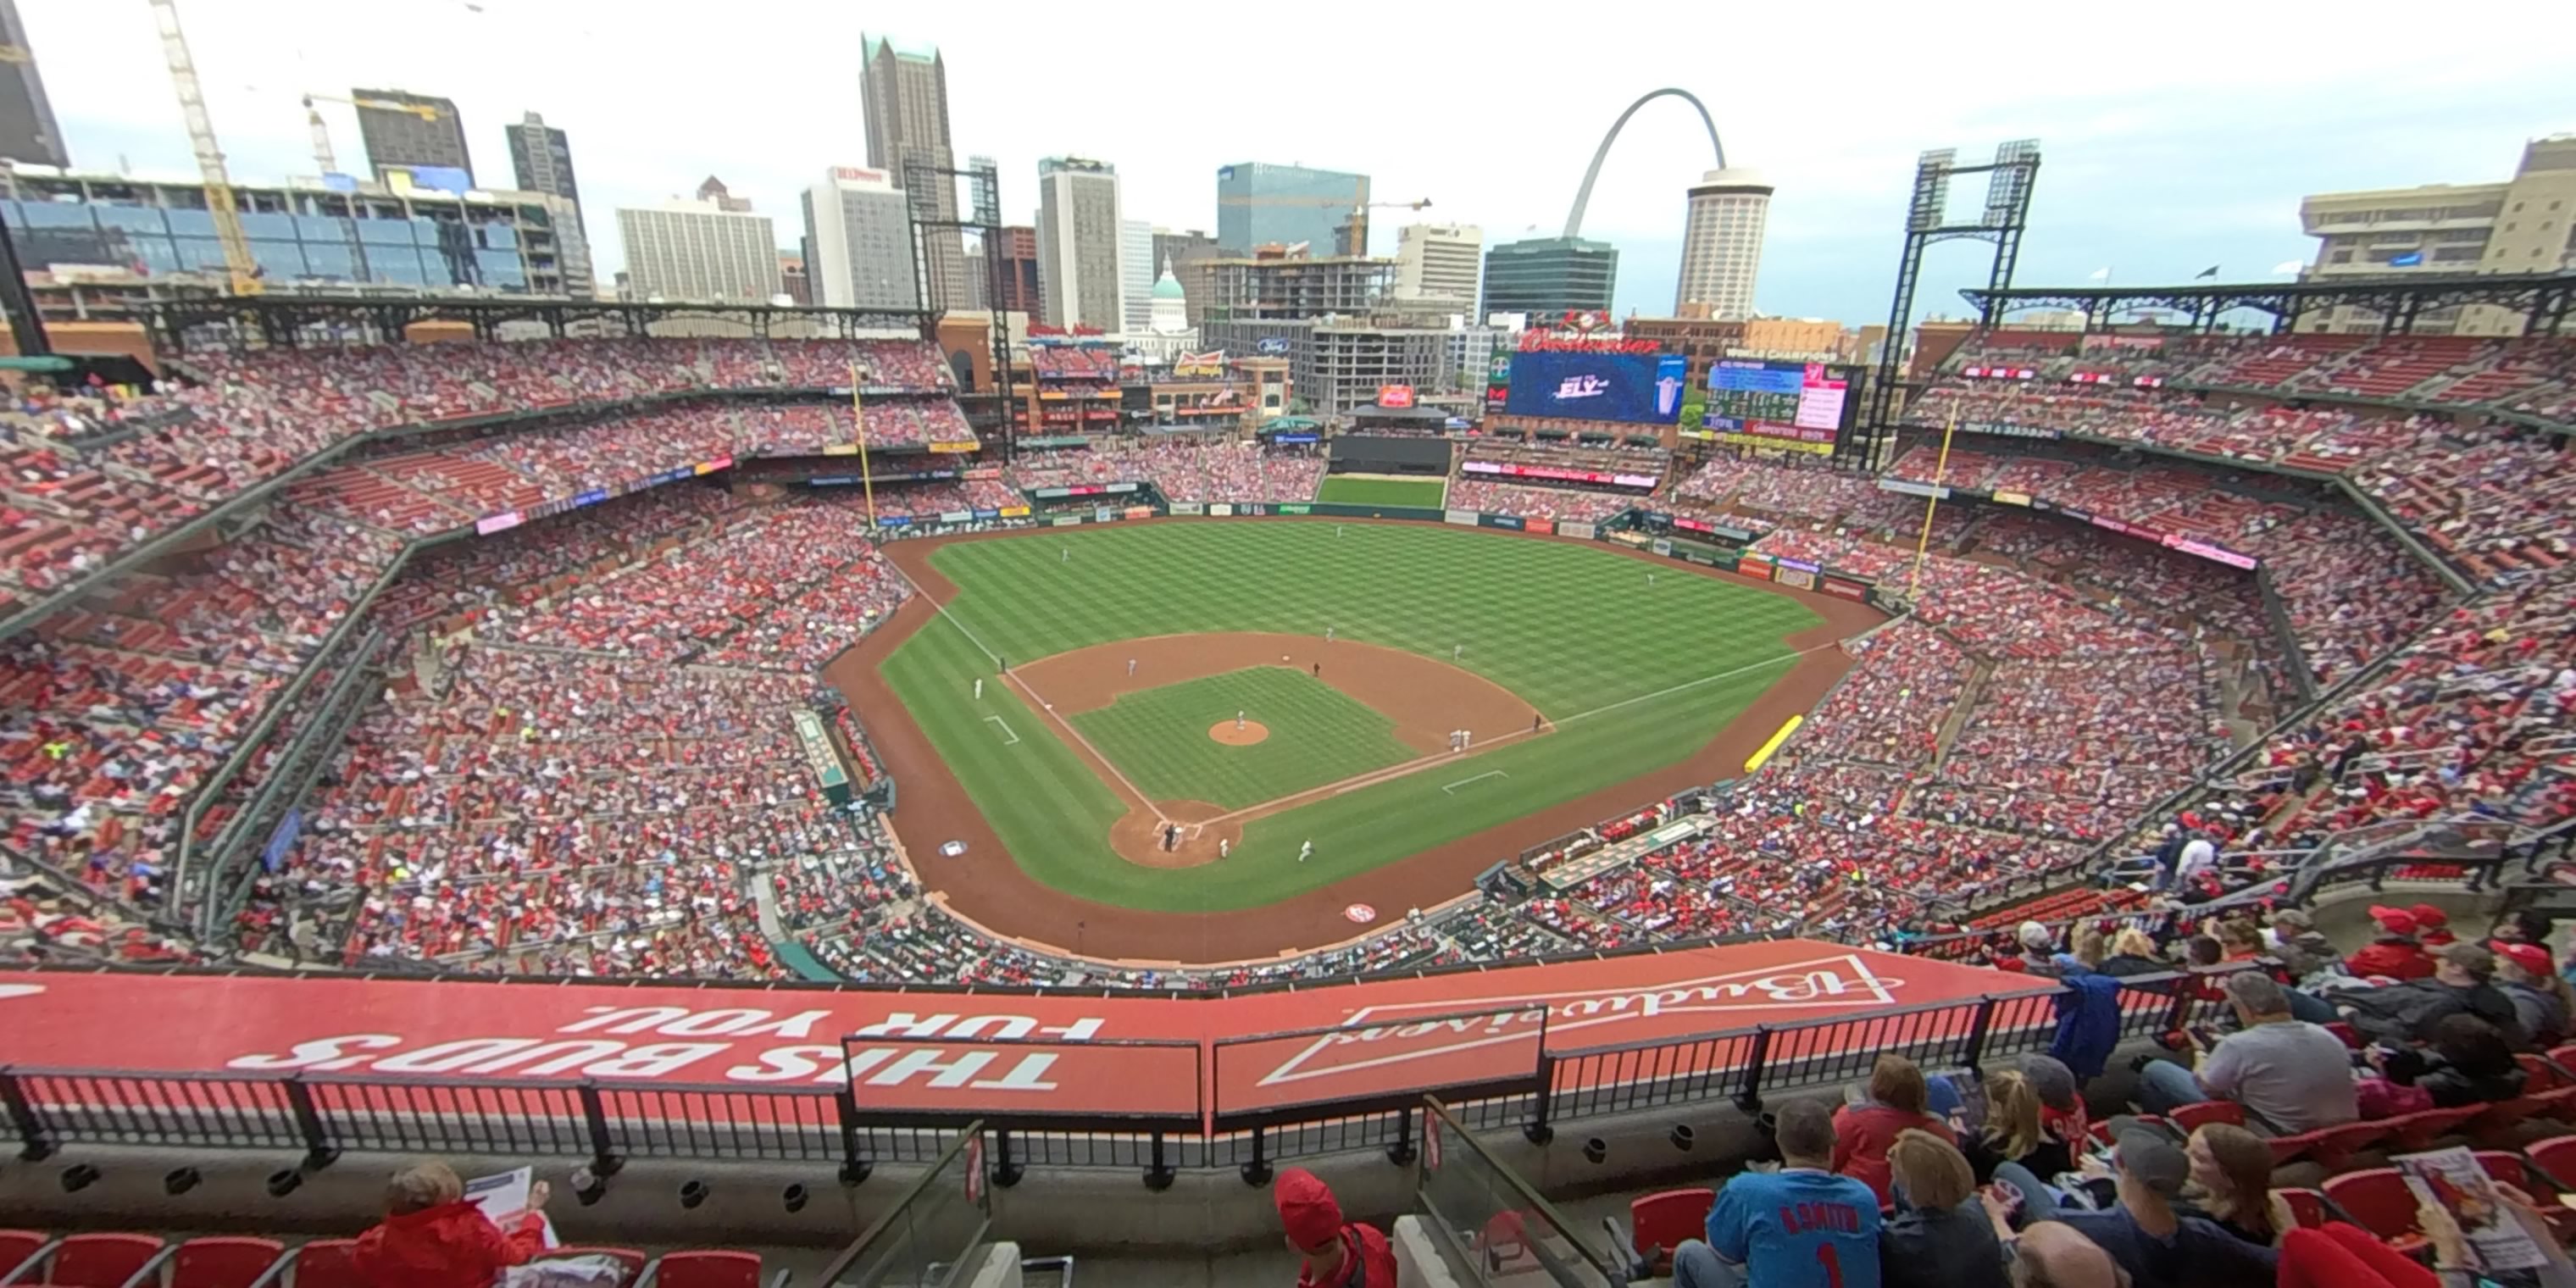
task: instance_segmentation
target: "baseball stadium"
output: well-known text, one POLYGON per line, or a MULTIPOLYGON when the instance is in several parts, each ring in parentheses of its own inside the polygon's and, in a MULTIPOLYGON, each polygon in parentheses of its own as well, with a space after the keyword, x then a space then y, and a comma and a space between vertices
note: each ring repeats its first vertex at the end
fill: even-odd
MULTIPOLYGON (((1643 320, 1533 319, 1482 367, 1294 416, 1304 358, 1197 354, 1187 383, 1110 337, 1023 333, 967 311, 262 293, 157 298, 125 338, 59 324, 55 355, 12 358, 0 516, 0 880, 0 1097, 24 1165, 8 1169, 0 1282, 225 1288, 348 1278, 350 1252, 264 1237, 339 1229, 376 1191, 331 1183, 371 1155, 564 1169, 577 1252, 634 1259, 617 1284, 758 1285, 761 1256, 625 1245, 834 1248, 826 1283, 950 1283, 989 1247, 1241 1250, 1278 1242, 1269 1209, 1239 1197, 1298 1165, 1494 1281, 1610 1285, 1657 1266, 1651 1189, 1766 1149, 1776 1107, 1918 1068, 1945 1088, 2044 1059, 2119 1100, 2139 1058, 2235 1024, 2234 976, 2274 974, 2362 1046, 2373 974, 2282 964, 2334 935, 2422 952, 2449 923, 2500 981, 2544 994, 2576 803, 2575 471, 2576 274, 2030 288, 2004 273, 1961 323, 1868 358, 1717 351, 1643 320), (2476 310, 2511 319, 2490 333, 2415 323, 2476 310), (2079 329, 2016 324, 2036 308, 2074 310, 2079 329)), ((2237 1111, 2227 1123, 2377 1236, 2363 1175, 2448 1141, 2506 1153, 2528 1190, 2576 1193, 2576 1163, 2546 1140, 2576 1109, 2576 1036, 2564 1011, 2512 1027, 2510 1092, 2308 1128, 2237 1111)), ((2002 169, 2017 240, 2037 151, 1976 167, 1927 157, 1917 185, 2002 169)))

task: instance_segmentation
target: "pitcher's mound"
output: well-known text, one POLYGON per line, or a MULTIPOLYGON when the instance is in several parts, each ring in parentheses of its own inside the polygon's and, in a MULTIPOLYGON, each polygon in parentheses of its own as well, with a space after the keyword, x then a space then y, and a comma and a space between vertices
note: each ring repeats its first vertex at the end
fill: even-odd
POLYGON ((1268 737, 1267 727, 1260 722, 1246 721, 1239 726, 1235 721, 1225 720, 1209 728, 1209 736, 1221 745, 1234 746, 1246 746, 1260 743, 1268 737))

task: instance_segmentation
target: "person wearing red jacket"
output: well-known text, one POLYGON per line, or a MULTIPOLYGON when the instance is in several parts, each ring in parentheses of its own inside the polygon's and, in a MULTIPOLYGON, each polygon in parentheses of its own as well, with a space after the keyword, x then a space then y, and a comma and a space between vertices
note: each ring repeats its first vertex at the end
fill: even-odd
POLYGON ((2345 966, 2354 976, 2366 979, 2377 976, 2406 981, 2429 978, 2433 971, 2433 960, 2416 938, 2417 922, 2411 910, 2374 906, 2369 911, 2381 931, 2375 941, 2347 956, 2345 966))
POLYGON ((1397 1265, 1386 1235, 1371 1225, 1345 1222, 1336 1198, 1328 1186, 1307 1169, 1290 1167, 1280 1172, 1274 1187, 1274 1199, 1289 1245, 1303 1256, 1298 1288, 1394 1288, 1397 1282, 1397 1265))
POLYGON ((475 1204, 462 1200, 462 1183, 454 1171, 443 1164, 429 1162, 397 1173, 388 1186, 386 1219, 360 1236, 353 1258, 354 1267, 371 1288, 491 1288, 504 1269, 526 1263, 545 1248, 545 1220, 540 1211, 549 1192, 542 1180, 532 1185, 528 1210, 508 1217, 506 1230, 489 1219, 475 1204))

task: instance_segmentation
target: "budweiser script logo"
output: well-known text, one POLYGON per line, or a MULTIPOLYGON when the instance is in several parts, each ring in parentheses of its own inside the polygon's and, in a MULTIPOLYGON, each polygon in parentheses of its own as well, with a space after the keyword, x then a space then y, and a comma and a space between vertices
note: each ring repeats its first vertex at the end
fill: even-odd
MULTIPOLYGON (((1660 983, 1522 996, 1451 999, 1365 1006, 1353 1012, 1343 1030, 1321 1036, 1260 1080, 1265 1086, 1327 1077, 1484 1047, 1533 1041, 1544 1033, 1552 1048, 1567 1034, 1612 1026, 1709 1031, 1730 1026, 1654 1024, 1661 1017, 1884 1007, 1895 1004, 1902 980, 1874 975, 1862 958, 1849 954, 1660 983), (1406 1021, 1407 1016, 1439 1017, 1406 1021)), ((1602 1045, 1659 1034, 1610 1031, 1590 1034, 1602 1045)))

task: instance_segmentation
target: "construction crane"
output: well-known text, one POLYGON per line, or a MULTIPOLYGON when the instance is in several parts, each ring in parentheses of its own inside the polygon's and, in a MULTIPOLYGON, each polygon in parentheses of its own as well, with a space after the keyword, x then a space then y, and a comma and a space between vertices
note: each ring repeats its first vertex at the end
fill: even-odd
POLYGON ((232 290, 237 296, 261 293, 260 273, 242 229, 222 154, 213 131, 199 81, 175 8, 175 0, 148 0, 156 19, 173 82, 202 175, 207 203, 224 256, 232 290))
POLYGON ((335 152, 331 143, 327 125, 314 106, 317 101, 327 101, 359 108, 404 112, 433 123, 442 115, 437 107, 427 104, 404 103, 388 100, 356 98, 307 92, 302 96, 315 158, 322 174, 338 172, 335 152))
POLYGON ((1356 256, 1367 256, 1368 213, 1371 209, 1388 208, 1418 211, 1429 208, 1433 203, 1427 198, 1409 202, 1357 202, 1344 222, 1339 232, 1344 244, 1344 253, 1356 256))

